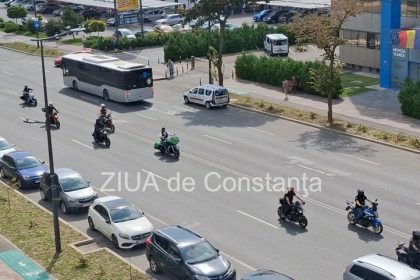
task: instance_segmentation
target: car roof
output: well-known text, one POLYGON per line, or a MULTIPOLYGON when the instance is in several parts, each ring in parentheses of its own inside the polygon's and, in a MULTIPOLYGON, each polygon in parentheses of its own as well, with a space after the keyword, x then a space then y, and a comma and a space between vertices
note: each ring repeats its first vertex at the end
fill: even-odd
POLYGON ((402 280, 409 280, 420 276, 420 271, 413 269, 407 265, 389 257, 378 254, 371 254, 359 258, 353 261, 354 264, 366 264, 378 268, 391 274, 397 279, 402 280))
POLYGON ((226 89, 225 87, 213 84, 208 84, 206 85, 198 86, 198 88, 202 88, 212 90, 226 89))
POLYGON ((162 235, 164 235, 180 246, 183 246, 196 243, 204 240, 201 236, 194 232, 181 226, 177 225, 171 225, 173 226, 169 226, 156 230, 162 235))
POLYGON ((0 136, 0 141, 4 141, 8 142, 6 139, 0 136))
MULTIPOLYGON (((79 173, 69 168, 56 168, 54 171, 58 178, 65 178, 69 177, 82 176, 79 173)), ((48 170, 44 173, 49 174, 49 172, 48 170)))
POLYGON ((242 276, 241 280, 292 280, 294 279, 290 277, 275 271, 269 270, 256 270, 258 271, 251 272, 243 276, 242 276))
POLYGON ((95 200, 95 202, 99 202, 106 206, 107 208, 112 209, 117 208, 123 206, 131 206, 131 203, 127 201, 127 200, 117 196, 103 196, 105 197, 101 197, 95 200))
POLYGON ((8 155, 14 159, 17 159, 29 157, 33 157, 34 155, 28 152, 24 151, 14 151, 7 154, 8 155))
POLYGON ((275 34, 267 34, 266 37, 268 37, 270 39, 275 40, 288 39, 288 37, 283 34, 277 33, 275 34))

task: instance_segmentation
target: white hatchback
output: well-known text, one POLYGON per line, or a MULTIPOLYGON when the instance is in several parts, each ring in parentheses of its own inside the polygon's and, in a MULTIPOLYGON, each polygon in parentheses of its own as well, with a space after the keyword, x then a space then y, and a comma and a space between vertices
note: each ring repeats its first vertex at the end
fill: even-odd
POLYGON ((96 199, 93 204, 89 207, 88 216, 88 222, 90 229, 99 231, 112 241, 113 245, 117 248, 130 249, 137 245, 145 243, 147 238, 150 236, 154 228, 150 221, 145 217, 143 212, 138 209, 126 200, 116 196, 107 196, 96 199))
POLYGON ((229 95, 228 90, 224 87, 217 85, 212 84, 204 85, 192 88, 191 90, 183 94, 184 102, 186 104, 190 103, 195 103, 205 105, 208 110, 214 107, 226 107, 229 103, 229 95))
POLYGON ((16 150, 14 146, 14 145, 8 143, 6 139, 1 137, 0 138, 0 158, 5 154, 12 152, 16 150))

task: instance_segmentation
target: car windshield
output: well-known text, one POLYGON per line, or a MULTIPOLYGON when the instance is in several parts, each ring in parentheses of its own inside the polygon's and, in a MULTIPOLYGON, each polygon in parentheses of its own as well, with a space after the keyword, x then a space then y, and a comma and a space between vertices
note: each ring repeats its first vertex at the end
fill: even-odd
POLYGON ((287 45, 287 40, 273 40, 273 45, 287 45))
POLYGON ((8 142, 4 140, 0 140, 0 150, 4 150, 12 148, 12 147, 8 142))
POLYGON ((220 90, 216 90, 215 93, 216 96, 225 96, 227 94, 227 90, 225 89, 218 89, 220 90))
POLYGON ((118 223, 141 218, 143 216, 135 207, 131 206, 122 206, 120 207, 111 209, 110 212, 112 221, 115 223, 118 223))
POLYGON ((204 262, 211 259, 218 257, 218 253, 211 244, 206 241, 204 241, 199 243, 188 246, 181 248, 181 254, 185 260, 186 263, 191 264, 204 262))
POLYGON ((122 29, 119 30, 123 36, 131 35, 132 34, 130 30, 120 30, 122 29))
POLYGON ((77 176, 74 176, 62 178, 59 179, 59 182, 64 192, 69 192, 78 190, 86 188, 89 186, 89 183, 82 177, 79 175, 75 175, 77 176))
POLYGON ((41 165, 41 162, 34 157, 32 156, 28 157, 22 158, 19 159, 16 159, 16 166, 18 170, 28 169, 31 168, 36 167, 41 165))

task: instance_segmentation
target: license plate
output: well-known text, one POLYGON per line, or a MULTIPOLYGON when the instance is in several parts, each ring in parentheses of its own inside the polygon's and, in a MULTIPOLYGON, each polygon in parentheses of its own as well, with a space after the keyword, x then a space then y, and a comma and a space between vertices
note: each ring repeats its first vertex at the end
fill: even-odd
POLYGON ((88 207, 92 204, 90 203, 86 203, 81 205, 83 206, 81 207, 88 207))

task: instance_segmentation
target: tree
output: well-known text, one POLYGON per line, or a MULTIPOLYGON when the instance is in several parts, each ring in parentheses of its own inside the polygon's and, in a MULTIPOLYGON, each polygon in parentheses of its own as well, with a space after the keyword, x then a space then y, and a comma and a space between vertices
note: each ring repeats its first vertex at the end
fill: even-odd
MULTIPOLYGON (((312 80, 316 80, 313 86, 321 82, 331 84, 331 81, 336 80, 337 72, 337 54, 336 54, 338 47, 346 43, 346 40, 340 37, 340 30, 348 19, 355 16, 361 12, 360 7, 357 0, 334 0, 332 3, 332 8, 331 15, 319 15, 315 14, 304 17, 306 18, 294 20, 292 25, 292 29, 296 37, 296 41, 298 45, 303 46, 313 44, 324 51, 324 60, 327 62, 328 68, 323 70, 327 71, 327 75, 322 74, 317 76, 315 72, 312 80)), ((327 97, 328 95, 328 121, 330 125, 333 123, 332 108, 332 101, 333 95, 336 89, 330 89, 324 86, 317 86, 317 90, 322 90, 327 97)))
MULTIPOLYGON (((186 20, 188 21, 199 18, 199 17, 203 17, 209 20, 213 20, 217 21, 220 25, 219 30, 220 34, 218 42, 217 59, 212 59, 215 66, 216 66, 219 85, 223 86, 223 55, 225 35, 225 29, 227 20, 232 13, 232 6, 241 4, 244 0, 200 0, 194 7, 187 11, 186 16, 186 20)), ((209 44, 209 59, 211 56, 211 50, 209 44)))
POLYGON ((15 20, 17 24, 17 19, 23 19, 27 16, 28 12, 24 7, 18 6, 10 6, 7 10, 7 16, 12 19, 16 19, 15 20))
POLYGON ((63 27, 61 22, 57 20, 52 19, 50 20, 49 20, 45 27, 45 32, 47 36, 53 36, 57 34, 61 33, 62 27, 63 27))
POLYGON ((88 33, 95 32, 97 32, 99 37, 99 32, 101 32, 105 31, 106 27, 106 25, 104 21, 100 20, 89 20, 87 25, 86 29, 88 33))
POLYGON ((64 8, 63 13, 61 17, 61 20, 64 26, 65 27, 76 28, 80 26, 83 21, 83 16, 74 12, 71 8, 71 7, 68 6, 64 8))

